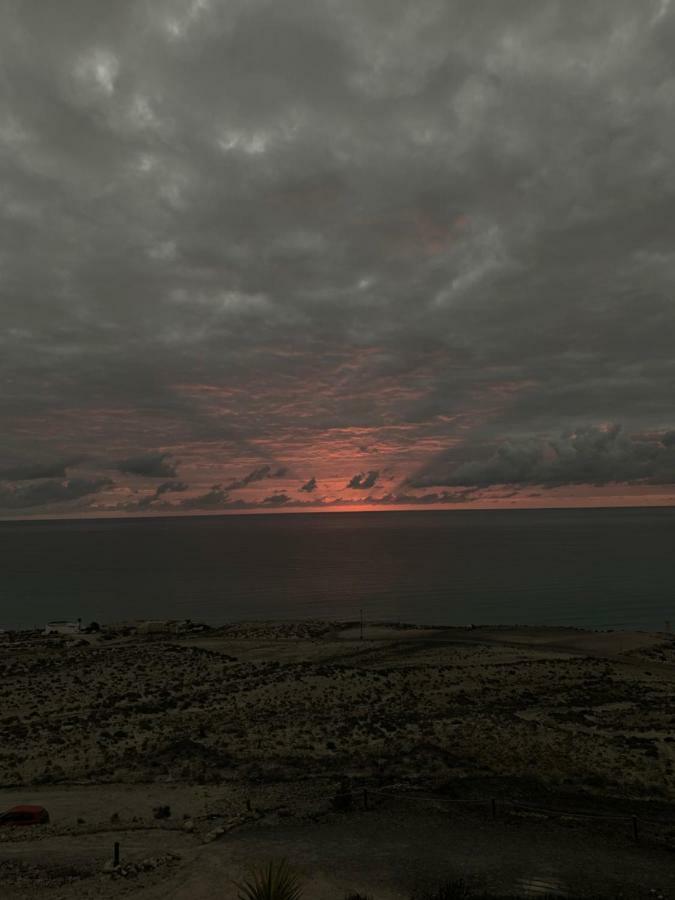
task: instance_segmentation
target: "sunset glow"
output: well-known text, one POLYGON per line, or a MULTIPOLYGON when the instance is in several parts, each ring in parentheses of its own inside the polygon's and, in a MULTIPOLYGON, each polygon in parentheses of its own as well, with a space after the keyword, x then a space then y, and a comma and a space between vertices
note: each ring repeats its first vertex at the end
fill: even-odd
POLYGON ((675 493, 672 253, 663 229, 670 203, 670 57, 661 44, 662 17, 600 13, 595 24, 607 37, 606 53, 586 38, 584 22, 564 24, 552 10, 495 12, 488 25, 478 9, 465 8, 458 31, 451 4, 422 3, 417 15, 381 19, 375 11, 320 2, 310 14, 304 5, 192 3, 110 4, 100 22, 82 10, 77 29, 51 5, 19 4, 0 37, 14 87, 0 110, 4 181, 0 363, 0 517, 195 515, 246 512, 673 504, 675 493))

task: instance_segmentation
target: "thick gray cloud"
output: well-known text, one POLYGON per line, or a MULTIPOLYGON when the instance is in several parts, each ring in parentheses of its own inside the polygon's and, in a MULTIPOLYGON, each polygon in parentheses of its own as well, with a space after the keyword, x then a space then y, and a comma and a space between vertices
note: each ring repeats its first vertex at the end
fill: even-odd
POLYGON ((502 443, 489 458, 453 465, 451 460, 439 460, 426 471, 419 473, 407 482, 412 486, 446 485, 482 487, 503 484, 556 486, 574 484, 642 483, 675 484, 675 447, 668 433, 659 439, 635 438, 625 434, 618 425, 603 429, 588 427, 553 438, 544 439, 532 437, 502 443))
POLYGON ((57 460, 45 463, 25 463, 7 467, 0 470, 0 481, 26 481, 50 478, 65 478, 67 473, 67 468, 76 464, 80 461, 76 459, 69 459, 67 460, 57 460))
MULTIPOLYGON (((115 0, 21 0, 0 9, 0 385, 0 466, 11 483, 23 480, 16 460, 126 460, 95 505, 127 504, 139 478, 173 479, 180 459, 180 477, 214 509, 236 485, 242 503, 264 503, 246 474, 228 484, 229 473, 267 470, 285 493, 314 473, 320 486, 311 499, 331 503, 368 452, 422 486, 429 475, 453 479, 459 466, 484 485, 500 472, 527 484, 545 465, 535 448, 571 431, 622 421, 626 433, 664 433, 675 428, 672 285, 675 269, 670 227, 675 211, 675 7, 667 0, 594 0, 573 9, 566 0, 421 0, 413 4, 399 0, 194 0, 115 0), (509 440, 516 460, 486 459, 509 440)), ((623 462, 625 477, 641 480, 649 464, 623 462)), ((669 478, 667 466, 654 462, 646 479, 669 478)), ((605 479, 588 464, 589 483, 605 479)), ((64 477, 60 466, 36 470, 64 477)), ((98 478, 84 466, 75 477, 98 478)))
POLYGON ((94 479, 73 478, 63 481, 56 479, 48 479, 16 485, 0 485, 0 510, 13 510, 18 511, 33 507, 49 506, 55 504, 62 504, 98 493, 112 484, 111 479, 94 479))
POLYGON ((307 482, 300 487, 301 492, 311 493, 315 491, 317 486, 316 478, 313 475, 307 482))
POLYGON ((175 464, 170 461, 170 455, 165 453, 150 453, 152 454, 143 455, 122 460, 116 464, 116 468, 122 473, 131 474, 154 478, 173 478, 176 474, 175 464))

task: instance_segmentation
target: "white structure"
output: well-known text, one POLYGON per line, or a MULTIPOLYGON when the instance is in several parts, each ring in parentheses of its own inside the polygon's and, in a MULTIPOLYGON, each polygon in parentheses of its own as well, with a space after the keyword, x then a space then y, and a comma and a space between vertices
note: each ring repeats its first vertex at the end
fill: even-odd
POLYGON ((45 635, 55 634, 66 635, 76 634, 80 632, 81 619, 74 622, 71 621, 60 620, 47 623, 44 632, 45 635))

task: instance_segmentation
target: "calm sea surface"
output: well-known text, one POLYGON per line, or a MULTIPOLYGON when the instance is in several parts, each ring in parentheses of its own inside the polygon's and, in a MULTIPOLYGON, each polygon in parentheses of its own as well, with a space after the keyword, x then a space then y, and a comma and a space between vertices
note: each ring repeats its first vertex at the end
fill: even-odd
POLYGON ((597 628, 663 628, 666 620, 675 620, 675 509, 626 509, 622 510, 436 511, 269 515, 164 519, 0 523, 0 625, 27 627, 60 617, 106 622, 127 618, 158 617, 190 618, 215 623, 246 619, 330 618, 355 620, 363 607, 365 619, 385 619, 434 624, 507 623, 576 625, 597 628))

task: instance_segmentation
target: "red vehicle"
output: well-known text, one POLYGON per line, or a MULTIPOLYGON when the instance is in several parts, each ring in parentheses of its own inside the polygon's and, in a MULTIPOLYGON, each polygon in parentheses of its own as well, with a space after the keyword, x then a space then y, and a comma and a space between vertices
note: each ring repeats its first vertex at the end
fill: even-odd
POLYGON ((25 826, 43 824, 49 823, 50 819, 48 812, 44 807, 36 805, 16 805, 0 815, 0 827, 5 826, 25 826))

